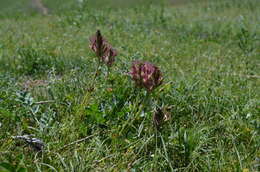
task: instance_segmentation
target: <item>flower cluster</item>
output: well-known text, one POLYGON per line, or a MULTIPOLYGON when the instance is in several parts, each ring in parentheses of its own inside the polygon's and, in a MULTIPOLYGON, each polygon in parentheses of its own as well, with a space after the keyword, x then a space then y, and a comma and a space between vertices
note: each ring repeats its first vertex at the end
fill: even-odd
POLYGON ((131 71, 130 74, 135 82, 137 86, 145 88, 149 91, 151 91, 155 88, 162 84, 163 79, 162 74, 159 68, 152 64, 148 62, 146 62, 134 61, 132 65, 131 71))
POLYGON ((117 52, 106 40, 101 34, 101 33, 98 29, 96 33, 96 34, 90 37, 90 48, 95 52, 97 56, 101 61, 109 66, 111 66, 114 62, 115 60, 115 56, 117 56, 117 52))
MULTIPOLYGON (((149 91, 151 91, 157 87, 162 84, 163 79, 162 74, 159 68, 152 64, 148 62, 146 62, 134 61, 132 65, 131 71, 130 74, 138 87, 146 88, 149 91)), ((96 55, 99 59, 101 61, 109 66, 113 64, 115 60, 115 56, 117 56, 117 52, 107 41, 101 34, 101 33, 98 29, 96 33, 96 34, 90 37, 90 47, 96 54, 96 55)))

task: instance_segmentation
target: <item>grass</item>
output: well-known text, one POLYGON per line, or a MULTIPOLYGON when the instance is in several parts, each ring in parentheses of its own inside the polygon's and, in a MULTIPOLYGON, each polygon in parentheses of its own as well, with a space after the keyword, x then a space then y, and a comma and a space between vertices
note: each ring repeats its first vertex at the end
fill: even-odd
POLYGON ((45 5, 51 9, 51 15, 43 16, 18 3, 1 12, 0 43, 0 171, 26 170, 31 171, 177 171, 258 171, 260 167, 259 135, 260 119, 260 88, 259 27, 260 5, 258 0, 229 0, 189 2, 175 4, 171 2, 157 3, 141 1, 139 5, 132 4, 128 7, 113 4, 109 1, 101 8, 99 2, 84 5, 72 4, 72 1, 65 1, 60 7, 52 1, 45 0, 45 5), (132 60, 147 60, 160 67, 164 75, 164 84, 150 95, 144 90, 136 88, 130 78, 124 74, 129 71, 132 60), (93 82, 97 59, 90 49, 88 39, 98 28, 119 53, 107 79, 106 68, 102 68, 103 73, 93 82), (151 122, 155 106, 168 107, 171 118, 157 131, 151 122), (23 142, 11 138, 16 135, 32 134, 46 143, 44 152, 37 152, 23 142), (152 100, 152 105, 148 106, 144 103, 148 95, 152 100), (95 87, 93 92, 86 91, 93 83, 95 87), (13 9, 19 7, 18 11, 11 13, 13 9))

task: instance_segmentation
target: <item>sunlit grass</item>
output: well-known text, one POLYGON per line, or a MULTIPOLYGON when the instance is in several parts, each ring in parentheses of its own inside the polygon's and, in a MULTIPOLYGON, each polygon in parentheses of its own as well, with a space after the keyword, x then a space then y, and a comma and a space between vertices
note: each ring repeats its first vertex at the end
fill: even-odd
POLYGON ((139 6, 133 5, 120 9, 107 0, 108 6, 91 3, 81 6, 69 1, 58 6, 58 1, 47 1, 43 3, 52 10, 50 15, 31 14, 25 9, 27 15, 10 15, 10 9, 1 13, 0 31, 0 162, 6 162, 0 165, 18 169, 23 167, 31 171, 50 171, 54 168, 58 171, 117 171, 129 169, 139 171, 239 171, 244 170, 255 171, 259 170, 259 124, 260 75, 259 42, 259 2, 255 0, 244 1, 240 0, 232 0, 188 2, 176 5, 166 2, 159 4, 146 1, 139 6), (150 95, 143 89, 136 88, 128 74, 133 60, 149 61, 159 67, 163 74, 163 83, 150 95), (107 78, 107 68, 102 67, 99 77, 93 82, 97 64, 97 58, 89 48, 89 37, 99 29, 113 47, 117 49, 118 55, 107 78), (38 153, 23 142, 13 140, 11 136, 32 134, 46 143, 44 152, 38 153), (163 124, 161 129, 157 130, 151 120, 156 107, 166 107, 172 117, 163 124), (149 95, 153 103, 145 103, 149 95), (88 90, 94 84, 94 90, 88 90))

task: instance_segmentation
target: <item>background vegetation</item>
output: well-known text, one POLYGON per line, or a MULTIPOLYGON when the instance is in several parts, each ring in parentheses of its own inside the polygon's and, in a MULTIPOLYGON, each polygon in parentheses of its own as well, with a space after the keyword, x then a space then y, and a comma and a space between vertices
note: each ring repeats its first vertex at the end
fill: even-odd
POLYGON ((260 67, 259 48, 260 4, 259 0, 207 0, 175 2, 132 1, 131 5, 119 0, 118 4, 111 0, 78 2, 70 0, 63 1, 44 0, 43 2, 50 11, 49 15, 43 16, 30 6, 30 1, 10 1, 0 0, 0 7, 0 171, 26 170, 31 171, 119 171, 123 170, 142 171, 258 171, 260 167, 260 103, 260 67), (135 87, 130 78, 125 74, 129 71, 132 60, 147 60, 159 66, 164 75, 164 84, 151 95, 135 87), (119 52, 108 79, 104 73, 93 83, 97 59, 88 47, 89 43, 88 39, 99 28, 103 34, 119 52), (171 117, 158 132, 153 125, 152 120, 155 105, 161 107, 167 107, 171 117), (38 152, 22 141, 14 140, 12 136, 32 134, 46 144, 44 152, 38 152), (150 95, 154 100, 154 106, 148 107, 141 103, 150 95), (96 88, 88 95, 87 90, 92 83, 96 88), (86 138, 77 144, 74 142, 86 138))

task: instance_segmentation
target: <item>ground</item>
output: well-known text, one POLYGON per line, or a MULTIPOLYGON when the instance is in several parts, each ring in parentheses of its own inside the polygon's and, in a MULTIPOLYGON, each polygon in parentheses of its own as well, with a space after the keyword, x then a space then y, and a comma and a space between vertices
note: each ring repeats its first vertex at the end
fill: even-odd
POLYGON ((21 0, 8 3, 0 0, 0 123, 0 171, 114 171, 259 171, 260 165, 260 103, 260 57, 259 25, 260 5, 259 0, 206 0, 178 2, 169 1, 155 2, 146 0, 130 3, 120 0, 116 3, 110 0, 98 1, 62 1, 42 0, 49 14, 40 14, 31 4, 21 0), (129 74, 133 60, 148 61, 159 67, 163 74, 163 84, 151 92, 135 86, 129 74), (101 65, 97 76, 98 59, 89 47, 89 37, 95 33, 98 28, 108 41, 118 52, 115 63, 109 68, 105 65, 101 65), (45 145, 42 151, 30 144, 13 136, 29 135, 42 141, 45 145), (154 126, 153 116, 157 109, 163 109, 163 113, 168 116, 158 129, 154 126))

